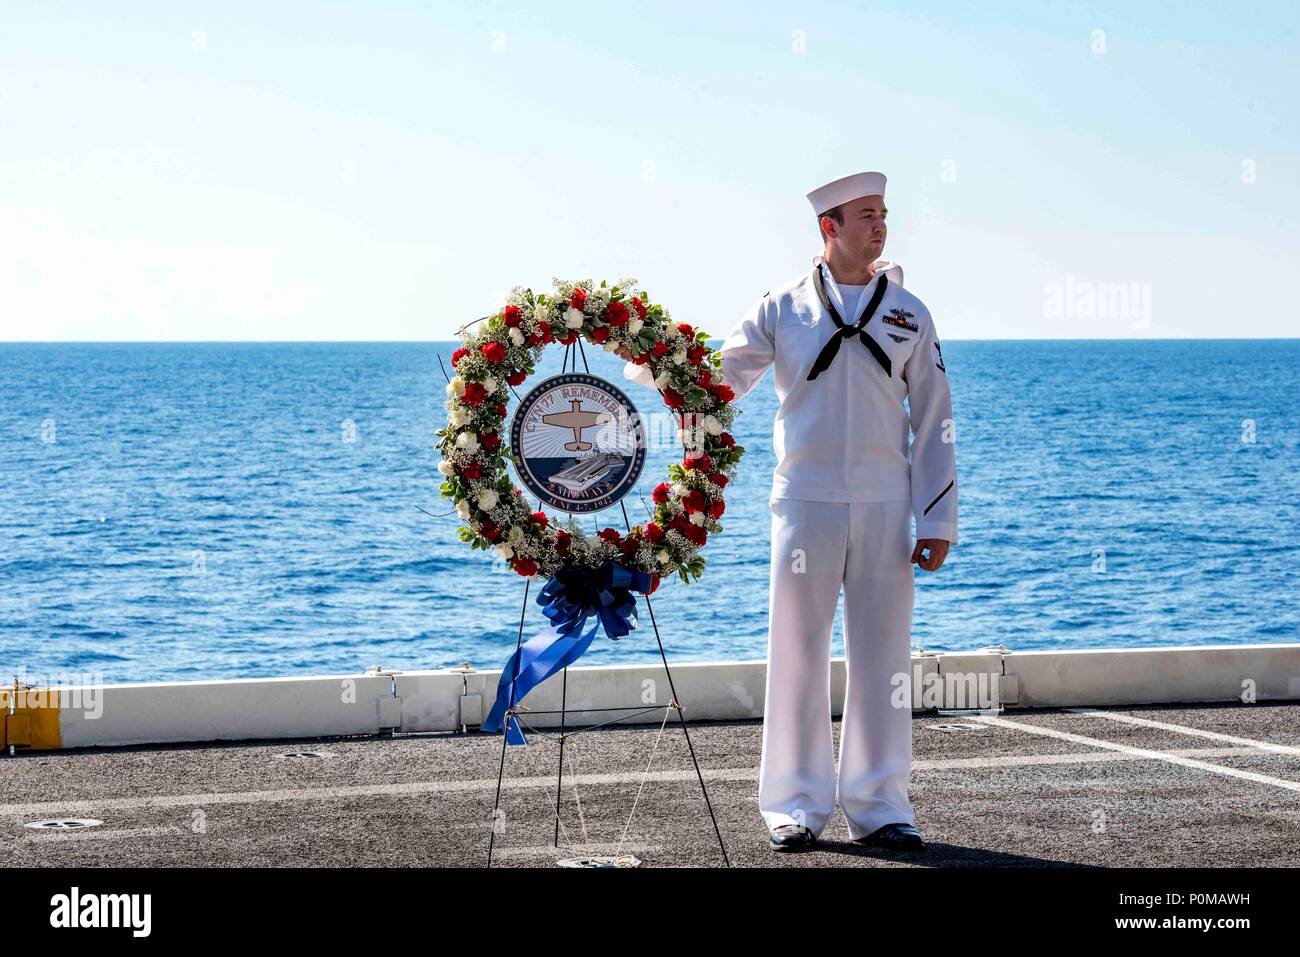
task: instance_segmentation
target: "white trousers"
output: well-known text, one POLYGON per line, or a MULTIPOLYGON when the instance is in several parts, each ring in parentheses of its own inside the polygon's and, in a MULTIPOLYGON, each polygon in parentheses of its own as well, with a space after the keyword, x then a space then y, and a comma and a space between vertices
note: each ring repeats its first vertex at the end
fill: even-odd
POLYGON ((910 636, 914 597, 912 514, 910 501, 846 503, 770 499, 772 515, 768 662, 760 775, 760 810, 769 830, 783 824, 798 823, 820 836, 831 816, 837 798, 852 838, 862 837, 889 823, 916 821, 906 790, 912 762, 910 636), (841 585, 845 593, 844 630, 847 674, 838 770, 833 745, 830 684, 831 637, 841 585))

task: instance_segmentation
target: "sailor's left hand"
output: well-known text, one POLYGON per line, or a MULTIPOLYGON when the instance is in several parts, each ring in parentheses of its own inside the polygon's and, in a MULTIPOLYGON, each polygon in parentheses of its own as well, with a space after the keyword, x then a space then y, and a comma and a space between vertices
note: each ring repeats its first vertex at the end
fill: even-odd
POLYGON ((931 572, 937 571, 943 563, 949 550, 950 544, 948 540, 927 538, 917 540, 910 561, 931 572), (922 557, 923 549, 928 551, 928 557, 922 557))

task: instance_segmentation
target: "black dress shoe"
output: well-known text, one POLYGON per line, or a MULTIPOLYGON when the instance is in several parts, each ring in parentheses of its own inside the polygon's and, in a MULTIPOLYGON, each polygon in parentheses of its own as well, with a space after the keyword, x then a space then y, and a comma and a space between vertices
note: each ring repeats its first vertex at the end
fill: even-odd
POLYGON ((785 824, 770 831, 770 847, 776 851, 800 851, 809 849, 815 846, 817 841, 817 836, 807 828, 793 824, 785 824))
POLYGON ((921 834, 914 826, 904 823, 889 823, 869 835, 855 839, 855 843, 865 846, 891 850, 916 851, 924 850, 925 846, 921 834))

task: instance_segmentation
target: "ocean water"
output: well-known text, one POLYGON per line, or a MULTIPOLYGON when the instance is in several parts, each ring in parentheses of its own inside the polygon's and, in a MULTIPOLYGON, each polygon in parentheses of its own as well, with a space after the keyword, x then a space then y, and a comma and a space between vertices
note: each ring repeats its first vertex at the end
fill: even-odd
MULTIPOLYGON (((449 502, 440 498, 434 432, 445 424, 443 371, 456 344, 0 344, 0 665, 5 677, 97 672, 109 683, 357 672, 376 663, 395 669, 503 665, 519 633, 525 581, 459 541, 449 502)), ((913 645, 934 650, 978 649, 999 642, 1012 651, 1300 641, 1300 427, 1300 340, 1196 341, 945 341, 957 428, 962 540, 936 575, 919 570, 913 645)), ((728 500, 724 533, 709 541, 705 579, 689 586, 669 579, 651 600, 670 662, 765 657, 772 431, 775 402, 770 373, 741 404, 735 435, 748 451, 728 500)), ((582 664, 645 661, 659 653, 644 605, 641 630, 618 642, 598 636, 582 664)), ((661 442, 651 450, 638 495, 624 500, 633 523, 644 521, 649 493, 679 451, 661 442)), ((589 369, 614 381, 648 414, 658 408, 658 395, 622 379, 618 359, 588 348, 589 369)), ((524 615, 524 639, 544 626, 533 585, 524 615)), ((624 524, 618 509, 587 518, 593 529, 624 524)), ((562 349, 551 348, 538 375, 559 373, 562 349)), ((842 655, 842 605, 832 641, 842 655)))

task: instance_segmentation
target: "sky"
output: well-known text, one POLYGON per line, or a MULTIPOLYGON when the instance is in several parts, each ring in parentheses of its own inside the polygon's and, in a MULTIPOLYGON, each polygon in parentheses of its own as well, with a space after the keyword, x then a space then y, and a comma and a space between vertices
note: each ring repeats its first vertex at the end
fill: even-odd
POLYGON ((839 176, 872 168, 886 173, 890 230, 883 257, 902 264, 905 285, 927 305, 944 339, 1295 337, 1300 321, 1292 279, 1300 252, 1300 18, 1295 3, 761 3, 260 2, 82 4, 5 0, 0 34, 0 341, 253 340, 439 340, 500 307, 514 285, 545 292, 553 278, 635 279, 675 318, 724 337, 758 296, 806 271, 822 246, 805 192, 839 176))

